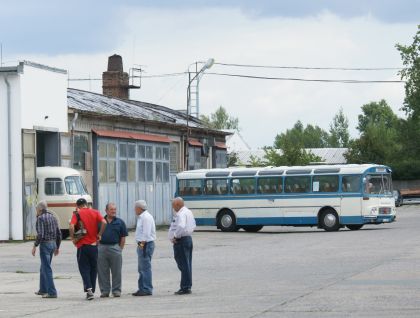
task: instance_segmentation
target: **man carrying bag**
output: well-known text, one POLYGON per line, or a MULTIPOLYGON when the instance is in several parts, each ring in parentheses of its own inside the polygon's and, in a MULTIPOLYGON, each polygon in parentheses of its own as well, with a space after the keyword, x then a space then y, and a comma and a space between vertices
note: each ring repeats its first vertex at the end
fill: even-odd
POLYGON ((87 300, 92 300, 94 297, 97 275, 97 266, 98 252, 97 241, 101 239, 102 234, 105 230, 106 222, 100 212, 96 210, 87 207, 87 201, 83 198, 79 198, 76 203, 77 208, 70 222, 70 226, 69 230, 71 239, 77 248, 77 260, 80 273, 82 278, 87 300), (100 230, 98 234, 98 225, 101 224, 100 230), (76 232, 76 227, 78 228, 76 232))

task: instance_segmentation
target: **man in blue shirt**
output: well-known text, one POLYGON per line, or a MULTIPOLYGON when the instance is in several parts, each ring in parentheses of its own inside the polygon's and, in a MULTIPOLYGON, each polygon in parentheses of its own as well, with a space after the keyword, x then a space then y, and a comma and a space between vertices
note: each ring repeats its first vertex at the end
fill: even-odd
POLYGON ((99 243, 98 258, 98 280, 102 298, 109 297, 110 291, 112 290, 112 293, 114 297, 121 297, 122 267, 122 253, 125 243, 125 237, 128 236, 127 230, 124 221, 116 216, 116 207, 115 203, 108 203, 106 206, 106 214, 105 218, 107 225, 99 243), (112 289, 111 290, 110 274, 112 277, 112 289))

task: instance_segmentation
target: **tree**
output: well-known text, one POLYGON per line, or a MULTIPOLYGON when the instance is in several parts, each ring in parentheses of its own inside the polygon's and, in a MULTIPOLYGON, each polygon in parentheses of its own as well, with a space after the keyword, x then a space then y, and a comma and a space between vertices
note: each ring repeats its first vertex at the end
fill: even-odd
POLYGON ((261 159, 256 156, 252 155, 251 154, 248 162, 247 165, 253 167, 262 167, 267 166, 267 162, 261 159))
POLYGON ((404 104, 402 108, 406 114, 408 119, 402 121, 400 129, 401 141, 403 150, 400 154, 400 160, 395 163, 394 171, 397 172, 393 175, 397 178, 408 179, 413 179, 420 178, 420 25, 418 25, 416 34, 413 38, 413 44, 406 46, 397 43, 396 48, 400 53, 404 67, 399 73, 402 79, 405 80, 405 95, 404 104))
POLYGON ((330 136, 329 141, 330 147, 339 148, 345 148, 349 146, 350 136, 348 128, 348 120, 344 113, 342 108, 340 108, 339 112, 334 116, 333 121, 330 125, 330 136))
POLYGON ((328 147, 329 143, 329 133, 317 126, 308 125, 304 127, 301 121, 297 121, 292 129, 288 129, 285 133, 280 134, 275 137, 274 148, 281 149, 285 148, 289 144, 293 144, 298 146, 298 148, 321 148, 328 147))
POLYGON ((209 116, 203 115, 200 116, 200 120, 209 128, 216 129, 233 129, 239 131, 239 122, 238 118, 230 116, 229 115, 226 109, 222 106, 220 106, 216 111, 209 116))
POLYGON ((372 125, 383 123, 389 127, 395 127, 397 122, 398 122, 398 118, 395 114, 392 109, 387 103, 386 101, 382 99, 378 102, 373 102, 366 104, 362 106, 362 114, 358 116, 359 122, 357 128, 362 134, 366 131, 369 124, 374 124, 372 125))
POLYGON ((409 117, 416 118, 420 118, 420 25, 418 25, 416 34, 413 38, 413 43, 408 46, 397 44, 396 47, 400 53, 404 67, 399 73, 402 79, 406 81, 405 86, 405 97, 403 109, 409 117))
POLYGON ((349 163, 368 163, 386 164, 390 165, 395 160, 397 155, 401 150, 399 130, 400 121, 385 100, 377 102, 372 102, 362 106, 362 113, 359 117, 359 122, 357 128, 360 132, 360 137, 350 143, 349 151, 344 155, 349 163))
POLYGON ((241 165, 241 163, 239 159, 238 153, 236 152, 232 152, 227 154, 227 167, 229 167, 241 165))

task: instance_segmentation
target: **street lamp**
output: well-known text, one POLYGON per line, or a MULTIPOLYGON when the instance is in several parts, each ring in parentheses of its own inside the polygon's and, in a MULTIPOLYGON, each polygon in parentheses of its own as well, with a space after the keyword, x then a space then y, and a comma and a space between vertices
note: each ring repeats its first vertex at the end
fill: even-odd
MULTIPOLYGON (((191 85, 194 80, 196 80, 197 84, 196 85, 196 106, 195 104, 196 110, 196 116, 198 119, 199 115, 199 98, 198 94, 199 90, 199 81, 201 77, 205 71, 213 66, 215 61, 213 58, 209 58, 203 67, 198 71, 196 70, 195 74, 191 79, 191 73, 190 71, 188 72, 189 76, 189 82, 187 90, 187 114, 192 114, 191 109, 191 85)), ((197 67, 197 63, 195 63, 196 65, 196 69, 197 67)))
MULTIPOLYGON (((188 71, 189 81, 187 89, 187 130, 185 148, 185 155, 184 170, 188 170, 189 146, 189 117, 191 113, 191 85, 193 81, 196 81, 196 89, 195 93, 196 97, 196 102, 195 106, 196 110, 196 117, 199 118, 199 82, 200 78, 207 69, 211 68, 214 64, 215 60, 213 58, 209 58, 202 68, 198 71, 196 70, 195 74, 191 79, 191 73, 192 72, 188 71)), ((197 62, 196 65, 197 70, 197 62)))

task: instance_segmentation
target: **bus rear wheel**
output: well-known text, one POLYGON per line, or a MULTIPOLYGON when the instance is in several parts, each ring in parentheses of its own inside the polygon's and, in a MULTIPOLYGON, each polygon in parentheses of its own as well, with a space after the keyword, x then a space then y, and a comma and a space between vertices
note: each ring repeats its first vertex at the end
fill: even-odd
POLYGON ((331 209, 327 209, 321 213, 319 221, 320 225, 320 227, 329 232, 334 231, 338 231, 340 227, 339 220, 339 218, 335 210, 331 209))
POLYGON ((263 227, 264 226, 258 225, 248 225, 246 226, 242 226, 243 229, 247 232, 256 232, 260 231, 263 227))
POLYGON ((232 211, 228 210, 222 210, 218 216, 217 221, 217 226, 221 231, 226 232, 231 232, 238 231, 239 227, 236 224, 236 218, 232 211))
POLYGON ((346 227, 350 230, 358 230, 362 228, 363 226, 363 224, 354 224, 350 225, 346 225, 346 227))

